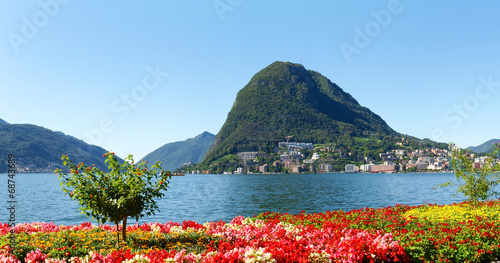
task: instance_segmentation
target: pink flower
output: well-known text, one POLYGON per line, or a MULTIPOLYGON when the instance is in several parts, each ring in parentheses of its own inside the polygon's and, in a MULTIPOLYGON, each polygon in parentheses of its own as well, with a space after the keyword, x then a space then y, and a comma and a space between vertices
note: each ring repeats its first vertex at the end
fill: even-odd
POLYGON ((25 262, 30 263, 45 263, 45 261, 48 257, 47 255, 42 253, 39 248, 35 251, 32 251, 26 255, 25 262))

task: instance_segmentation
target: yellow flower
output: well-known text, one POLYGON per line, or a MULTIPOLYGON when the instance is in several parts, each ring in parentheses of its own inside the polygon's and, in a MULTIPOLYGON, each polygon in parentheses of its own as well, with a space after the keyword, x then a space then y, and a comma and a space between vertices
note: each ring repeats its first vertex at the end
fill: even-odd
POLYGON ((467 203, 460 203, 462 204, 447 205, 441 206, 429 205, 418 208, 408 211, 403 215, 406 219, 410 219, 410 217, 415 217, 420 220, 427 220, 433 222, 441 222, 445 221, 460 222, 464 222, 470 220, 475 220, 476 216, 479 216, 485 218, 491 218, 491 219, 500 217, 500 208, 498 203, 493 205, 483 204, 479 206, 472 206, 467 203))

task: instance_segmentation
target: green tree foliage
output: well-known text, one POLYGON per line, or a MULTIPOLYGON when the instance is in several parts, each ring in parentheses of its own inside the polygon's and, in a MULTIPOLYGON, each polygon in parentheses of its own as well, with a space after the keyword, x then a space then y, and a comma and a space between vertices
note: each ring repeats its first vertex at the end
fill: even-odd
POLYGON ((126 158, 123 163, 120 163, 114 153, 108 152, 103 155, 105 162, 108 166, 109 172, 104 172, 95 167, 95 165, 88 166, 82 162, 76 165, 69 159, 67 155, 62 155, 63 164, 70 169, 69 175, 58 168, 55 172, 59 174, 59 178, 62 189, 65 194, 69 194, 73 200, 79 201, 81 213, 89 216, 101 223, 109 221, 114 223, 117 227, 117 239, 119 242, 119 222, 123 220, 122 229, 122 237, 126 241, 126 230, 127 220, 128 216, 138 219, 155 213, 158 208, 154 199, 163 197, 168 185, 171 176, 169 172, 163 171, 159 161, 148 170, 145 161, 135 164, 131 154, 126 158))
POLYGON ((500 150, 500 142, 494 143, 494 150, 484 158, 484 163, 480 164, 476 164, 474 154, 467 150, 463 150, 457 147, 453 144, 450 144, 451 158, 450 162, 455 172, 456 182, 451 181, 440 185, 441 187, 452 186, 457 186, 457 193, 461 193, 471 201, 476 203, 481 200, 486 200, 492 196, 497 196, 499 193, 494 190, 494 187, 500 183, 500 164, 496 159, 500 150))

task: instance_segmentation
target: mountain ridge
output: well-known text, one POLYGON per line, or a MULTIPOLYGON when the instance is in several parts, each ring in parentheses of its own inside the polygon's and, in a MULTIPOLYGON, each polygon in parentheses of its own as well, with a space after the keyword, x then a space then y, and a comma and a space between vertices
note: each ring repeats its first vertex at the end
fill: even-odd
MULTIPOLYGON (((72 160, 89 164, 94 164, 99 168, 103 170, 108 170, 102 157, 107 151, 98 146, 88 144, 72 136, 60 132, 56 132, 41 126, 30 124, 8 124, 2 123, 0 126, 0 156, 6 156, 13 153, 16 158, 16 166, 24 172, 52 172, 57 168, 64 168, 60 159, 63 154, 67 154, 72 160)), ((0 162, 0 172, 5 172, 7 169, 5 162, 0 162)))
POLYGON ((477 153, 490 153, 492 152, 494 147, 493 144, 493 143, 498 142, 500 141, 500 139, 491 139, 477 146, 470 146, 465 149, 467 149, 477 153))
POLYGON ((190 162, 195 163, 201 162, 209 148, 214 141, 215 135, 214 135, 206 131, 192 138, 189 138, 183 141, 180 141, 168 143, 156 149, 142 158, 150 163, 154 163, 157 161, 162 161, 161 167, 165 170, 173 171, 182 166, 182 164, 190 162))

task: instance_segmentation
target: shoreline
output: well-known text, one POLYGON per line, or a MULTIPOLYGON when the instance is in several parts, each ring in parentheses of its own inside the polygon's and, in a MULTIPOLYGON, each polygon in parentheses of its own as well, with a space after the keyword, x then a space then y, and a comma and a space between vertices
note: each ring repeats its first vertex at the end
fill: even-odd
MULTIPOLYGON (((245 175, 268 174, 281 174, 285 175, 288 174, 404 174, 409 173, 407 174, 432 173, 454 173, 454 171, 436 171, 414 172, 361 172, 347 172, 344 171, 340 172, 319 172, 313 173, 309 172, 295 173, 272 173, 268 172, 262 173, 258 172, 252 173, 245 173, 239 174, 235 173, 215 174, 204 174, 200 173, 195 175, 245 175)), ((54 174, 56 173, 30 172, 19 172, 21 173, 16 173, 16 175, 25 174, 54 174)), ((177 174, 172 174, 172 176, 179 176, 194 175, 196 174, 186 173, 175 173, 177 174)), ((7 173, 0 173, 0 175, 7 175, 7 173)))

